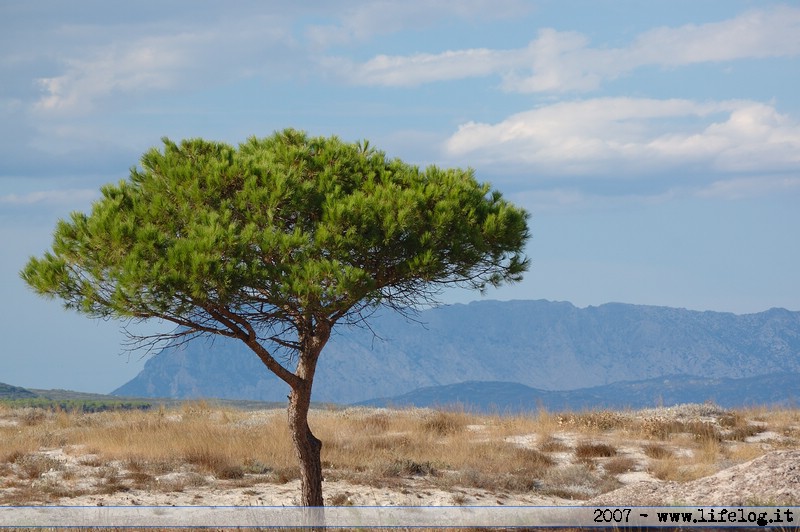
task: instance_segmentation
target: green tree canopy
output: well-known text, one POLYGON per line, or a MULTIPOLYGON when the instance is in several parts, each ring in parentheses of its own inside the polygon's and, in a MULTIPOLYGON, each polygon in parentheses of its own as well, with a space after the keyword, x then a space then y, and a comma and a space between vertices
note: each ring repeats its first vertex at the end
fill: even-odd
MULTIPOLYGON (((429 167, 423 170, 369 147, 368 142, 350 143, 287 129, 266 138, 251 138, 237 147, 195 138, 178 144, 164 138, 162 149, 149 150, 127 180, 104 187, 90 214, 76 213, 56 226, 52 251, 30 260, 20 275, 38 294, 63 299, 66 306, 95 317, 146 319, 159 318, 180 325, 181 334, 218 334, 243 340, 302 400, 289 403, 296 411, 310 395, 316 361, 336 322, 359 322, 368 310, 384 305, 399 309, 435 301, 442 288, 453 284, 479 289, 519 280, 529 264, 522 251, 528 238, 527 213, 476 180, 472 170, 429 167), (276 346, 295 351, 298 364, 293 370, 273 356, 276 346)), ((303 500, 308 504, 321 504, 321 496, 303 500)), ((308 430, 303 415, 298 430, 308 430)))

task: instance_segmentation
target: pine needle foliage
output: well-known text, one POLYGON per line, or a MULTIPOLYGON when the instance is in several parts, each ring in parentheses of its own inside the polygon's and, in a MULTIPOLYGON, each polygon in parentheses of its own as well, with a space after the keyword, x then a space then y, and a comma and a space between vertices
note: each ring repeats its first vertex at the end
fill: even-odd
POLYGON ((76 213, 57 224, 52 251, 29 261, 21 277, 40 294, 63 299, 67 306, 97 318, 162 318, 193 330, 233 336, 244 320, 277 341, 300 314, 334 322, 380 304, 401 308, 432 302, 445 284, 460 284, 481 290, 519 279, 529 264, 521 252, 527 239, 527 214, 475 179, 473 170, 428 168, 423 171, 361 143, 347 143, 335 138, 311 138, 300 131, 286 130, 267 138, 250 138, 238 147, 194 138, 178 144, 163 138, 163 148, 149 150, 127 180, 105 186, 90 214, 76 213))

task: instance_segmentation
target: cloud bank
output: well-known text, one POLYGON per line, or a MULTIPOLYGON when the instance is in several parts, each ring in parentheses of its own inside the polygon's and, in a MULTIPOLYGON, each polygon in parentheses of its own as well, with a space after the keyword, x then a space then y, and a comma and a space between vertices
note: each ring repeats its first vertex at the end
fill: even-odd
POLYGON ((732 173, 760 172, 765 173, 795 171, 800 164, 800 124, 768 105, 759 102, 742 100, 711 102, 698 102, 682 99, 597 98, 551 104, 513 115, 495 124, 467 122, 443 144, 445 151, 451 158, 477 160, 483 165, 499 165, 520 170, 545 172, 552 175, 617 175, 625 176, 659 173, 680 168, 732 173))
POLYGON ((435 54, 423 53, 402 56, 379 55, 360 63, 342 57, 324 58, 323 65, 351 83, 375 86, 415 87, 427 83, 493 75, 501 76, 501 88, 511 92, 531 93, 552 92, 584 92, 598 89, 604 81, 612 80, 645 66, 674 67, 703 63, 774 57, 796 56, 800 54, 800 9, 787 6, 778 6, 770 9, 749 11, 729 20, 701 25, 687 25, 675 28, 662 27, 643 32, 625 48, 593 48, 588 38, 580 33, 544 28, 525 48, 505 50, 480 49, 450 50, 435 54))

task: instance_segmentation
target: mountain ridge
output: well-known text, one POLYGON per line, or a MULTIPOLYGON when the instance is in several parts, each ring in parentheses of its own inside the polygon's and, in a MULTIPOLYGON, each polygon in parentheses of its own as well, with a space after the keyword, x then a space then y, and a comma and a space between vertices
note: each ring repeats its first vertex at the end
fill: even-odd
POLYGON ((752 406, 796 406, 800 398, 800 373, 780 373, 739 379, 720 378, 716 379, 701 378, 687 375, 674 375, 638 381, 622 381, 606 385, 566 391, 549 391, 532 388, 516 382, 478 381, 417 389, 399 396, 379 398, 358 402, 356 406, 381 407, 427 407, 443 409, 462 409, 468 411, 486 413, 524 413, 543 409, 554 412, 605 409, 621 410, 647 408, 687 403, 712 403, 729 409, 752 406))
MULTIPOLYGON (((566 301, 484 301, 440 307, 420 312, 417 318, 424 326, 392 313, 377 314, 369 322, 370 328, 337 328, 321 356, 315 380, 314 401, 348 403, 401 395, 419 388, 475 381, 512 381, 543 390, 573 390, 624 381, 652 379, 676 374, 735 379, 784 372, 800 372, 800 312, 777 308, 749 315, 619 303, 578 308, 566 301)), ((112 392, 126 396, 187 398, 214 397, 233 399, 284 400, 289 388, 270 373, 255 355, 237 341, 216 338, 213 342, 199 340, 164 350, 149 360, 138 376, 112 392)))

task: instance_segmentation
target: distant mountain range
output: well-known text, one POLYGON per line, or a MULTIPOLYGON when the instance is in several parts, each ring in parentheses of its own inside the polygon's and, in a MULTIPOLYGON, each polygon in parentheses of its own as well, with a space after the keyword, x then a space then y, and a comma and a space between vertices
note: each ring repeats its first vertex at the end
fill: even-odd
POLYGON ((374 399, 357 403, 359 405, 377 407, 404 407, 408 406, 463 409, 467 411, 504 414, 536 411, 542 408, 554 412, 599 409, 636 409, 679 404, 712 402, 723 407, 740 407, 758 405, 798 406, 800 402, 800 373, 782 373, 739 379, 720 378, 713 379, 679 375, 639 381, 625 381, 602 386, 566 391, 548 391, 536 389, 514 382, 471 382, 418 389, 396 397, 374 399))
MULTIPOLYGON (((800 374, 800 312, 777 309, 746 315, 615 303, 581 309, 564 302, 534 301, 485 301, 421 311, 416 323, 388 311, 369 320, 370 328, 337 328, 321 357, 315 381, 313 399, 318 402, 355 403, 380 397, 398 398, 416 389, 446 386, 440 393, 456 390, 463 394, 462 383, 483 382, 506 383, 504 394, 549 392, 593 389, 624 381, 645 381, 638 401, 677 401, 696 392, 670 395, 681 388, 671 376, 684 374, 680 381, 712 379, 700 386, 720 398, 727 387, 737 387, 742 402, 754 402, 762 386, 774 390, 777 400, 794 397, 789 381, 779 379, 779 375, 800 374), (759 376, 767 379, 749 387, 725 379, 751 379, 759 376)), ((215 398, 285 401, 289 388, 271 374, 246 347, 233 340, 218 338, 211 341, 200 339, 175 347, 169 347, 147 361, 141 373, 112 393, 132 397, 215 398)), ((621 387, 613 394, 636 394, 635 382, 625 393, 621 387)), ((585 404, 593 403, 592 395, 586 395, 585 404)))

